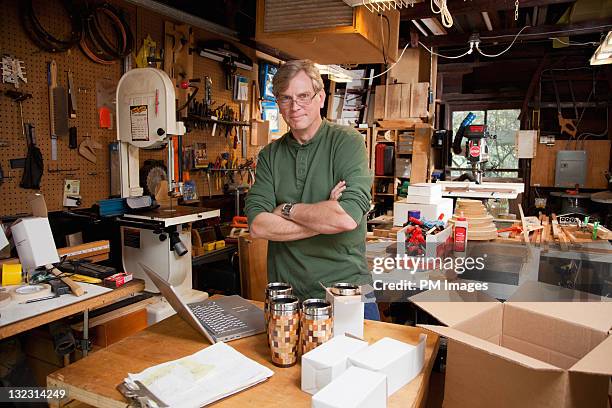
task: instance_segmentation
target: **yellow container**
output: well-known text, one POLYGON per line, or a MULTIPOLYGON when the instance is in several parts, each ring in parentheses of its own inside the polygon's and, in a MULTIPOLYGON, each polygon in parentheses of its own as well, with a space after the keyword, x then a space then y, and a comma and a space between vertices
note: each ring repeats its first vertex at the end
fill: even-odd
POLYGON ((220 240, 215 242, 215 249, 220 249, 225 247, 225 242, 224 240, 220 240))
POLYGON ((2 264, 2 286, 17 285, 22 282, 22 264, 2 264))

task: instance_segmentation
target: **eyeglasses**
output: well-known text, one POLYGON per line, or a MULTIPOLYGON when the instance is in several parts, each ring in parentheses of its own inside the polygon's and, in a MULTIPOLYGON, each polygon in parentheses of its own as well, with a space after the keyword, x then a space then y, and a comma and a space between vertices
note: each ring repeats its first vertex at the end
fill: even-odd
POLYGON ((294 98, 290 96, 286 95, 279 96, 276 100, 278 105, 283 108, 290 107, 294 101, 300 106, 303 107, 310 105, 315 96, 319 93, 317 91, 313 94, 309 92, 303 93, 298 95, 294 98))

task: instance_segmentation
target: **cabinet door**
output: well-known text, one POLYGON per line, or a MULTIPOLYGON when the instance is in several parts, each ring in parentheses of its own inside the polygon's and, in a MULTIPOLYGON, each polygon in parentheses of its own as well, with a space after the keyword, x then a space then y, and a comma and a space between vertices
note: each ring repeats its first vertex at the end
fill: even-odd
POLYGON ((251 239, 250 235, 246 234, 239 237, 239 246, 240 268, 242 287, 242 296, 247 299, 260 301, 264 301, 265 297, 265 288, 267 284, 267 255, 268 241, 264 239, 251 239))

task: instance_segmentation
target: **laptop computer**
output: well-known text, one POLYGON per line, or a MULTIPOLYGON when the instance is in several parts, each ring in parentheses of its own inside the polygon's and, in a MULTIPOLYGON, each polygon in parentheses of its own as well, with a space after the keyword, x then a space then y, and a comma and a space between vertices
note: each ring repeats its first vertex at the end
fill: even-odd
POLYGON ((139 264, 180 317, 193 327, 197 331, 203 335, 213 344, 217 342, 225 342, 265 332, 263 311, 238 295, 226 296, 189 304, 184 303, 171 285, 145 265, 139 264))

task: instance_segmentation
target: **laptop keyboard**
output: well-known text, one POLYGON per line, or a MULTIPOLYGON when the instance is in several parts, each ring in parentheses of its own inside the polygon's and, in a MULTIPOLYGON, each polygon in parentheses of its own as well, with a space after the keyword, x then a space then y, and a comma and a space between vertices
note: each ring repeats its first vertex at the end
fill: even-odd
POLYGON ((214 302, 209 303, 201 305, 203 304, 188 305, 196 317, 204 324, 213 331, 214 335, 221 335, 231 330, 245 329, 247 326, 243 321, 232 315, 224 311, 223 308, 214 302))

